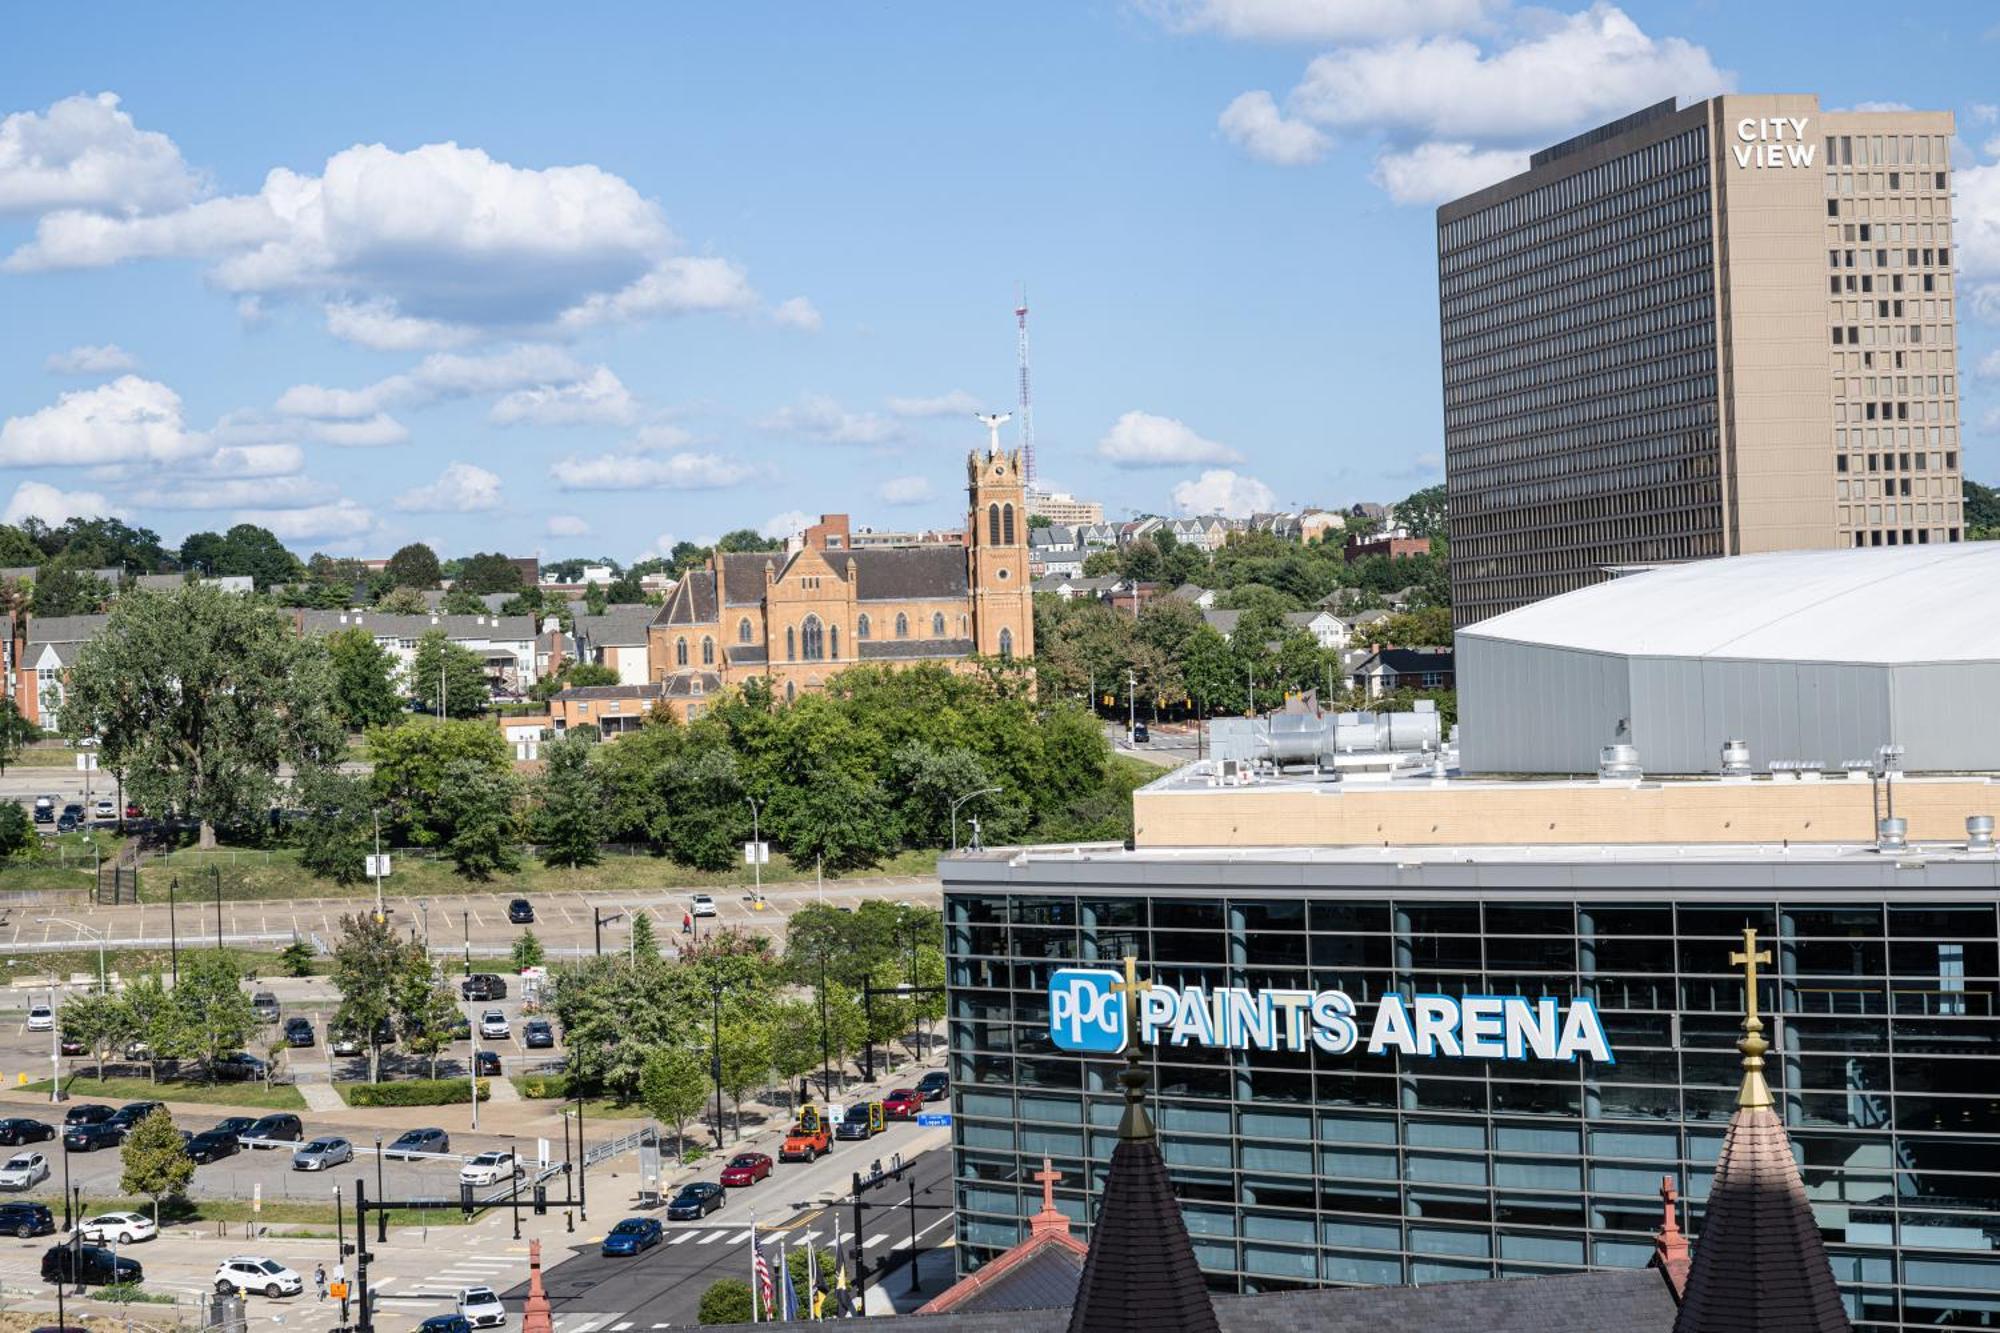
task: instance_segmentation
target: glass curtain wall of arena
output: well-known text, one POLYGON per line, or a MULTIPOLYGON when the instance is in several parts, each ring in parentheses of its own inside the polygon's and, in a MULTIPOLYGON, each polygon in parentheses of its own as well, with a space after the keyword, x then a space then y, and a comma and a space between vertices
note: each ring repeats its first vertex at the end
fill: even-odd
POLYGON ((1856 1328, 2000 1327, 2000 956, 1992 895, 1981 901, 1667 901, 1643 896, 1466 901, 1316 894, 1312 899, 949 891, 946 896, 960 1262, 970 1271, 1016 1241, 1039 1201, 1031 1176, 1048 1156, 1063 1174, 1059 1201, 1080 1226, 1094 1209, 1120 1114, 1115 1060, 1058 1052, 1048 1036, 1048 983, 1055 967, 1136 956, 1149 977, 1164 984, 1345 990, 1368 1016, 1384 992, 1586 997, 1598 1004, 1617 1062, 1504 1062, 1161 1046, 1150 1052, 1162 1140, 1199 1258, 1217 1290, 1326 1284, 1429 1283, 1647 1263, 1667 1177, 1687 1200, 1694 1235, 1740 1075, 1741 975, 1727 964, 1746 924, 1758 927, 1777 957, 1760 979, 1761 1008, 1774 1017, 1772 1075, 1856 1328))

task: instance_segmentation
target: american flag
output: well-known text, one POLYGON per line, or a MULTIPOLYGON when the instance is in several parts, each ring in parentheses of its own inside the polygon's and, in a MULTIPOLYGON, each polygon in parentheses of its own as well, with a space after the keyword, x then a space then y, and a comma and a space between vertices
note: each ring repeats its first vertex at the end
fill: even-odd
POLYGON ((776 1313, 775 1296, 771 1271, 761 1247, 757 1245, 753 1234, 754 1270, 758 1291, 761 1296, 762 1318, 774 1318, 776 1313))

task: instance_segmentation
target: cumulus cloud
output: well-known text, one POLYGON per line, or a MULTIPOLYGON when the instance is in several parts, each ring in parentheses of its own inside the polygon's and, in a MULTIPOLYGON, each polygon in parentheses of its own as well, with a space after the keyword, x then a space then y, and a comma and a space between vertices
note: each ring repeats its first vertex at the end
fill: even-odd
POLYGON ((635 434, 629 448, 639 452, 679 450, 693 443, 696 437, 691 432, 675 423, 656 423, 640 428, 635 434))
POLYGON ((275 410, 286 415, 322 420, 351 420, 372 418, 390 408, 418 406, 441 400, 506 393, 521 388, 572 384, 589 377, 592 372, 563 349, 545 344, 522 344, 500 352, 481 354, 433 353, 412 369, 356 390, 301 384, 286 390, 277 401, 275 410))
POLYGON ((760 429, 779 434, 839 445, 870 445, 890 442, 900 437, 902 430, 895 422, 873 413, 849 411, 828 396, 807 394, 797 405, 783 407, 756 422, 760 429))
POLYGON ((1954 174, 1957 254, 1960 278, 1970 285, 1974 312, 1983 318, 2000 319, 2000 143, 1988 147, 1989 161, 1962 166, 1954 174))
POLYGON ((1172 489, 1172 501, 1181 514, 1189 516, 1218 513, 1226 517, 1246 517, 1252 513, 1274 511, 1277 507, 1277 496, 1271 488, 1255 478, 1226 469, 1205 470, 1196 480, 1178 483, 1172 489))
POLYGON ((163 133, 139 130, 114 93, 74 96, 54 103, 42 112, 19 112, 0 119, 0 214, 36 214, 58 209, 88 209, 122 216, 187 206, 200 194, 202 179, 186 165, 174 143, 163 133))
POLYGON ((432 350, 460 346, 477 339, 478 331, 467 326, 399 314, 388 299, 377 298, 364 302, 337 301, 328 303, 324 309, 327 331, 336 338, 375 350, 392 351, 432 350))
POLYGON ((338 498, 333 486, 299 475, 269 477, 237 477, 212 476, 183 481, 148 491, 143 498, 145 507, 170 510, 221 510, 255 506, 271 510, 309 508, 322 505, 338 498))
POLYGON ((490 420, 499 425, 527 423, 540 425, 621 424, 629 423, 637 411, 632 396, 616 375, 606 367, 600 366, 583 379, 560 385, 545 385, 513 391, 500 399, 491 410, 490 420))
POLYGON ((48 356, 44 367, 51 373, 75 375, 115 373, 137 369, 137 359, 116 344, 82 345, 48 356))
POLYGON ((932 498, 932 491, 929 479, 921 475, 907 475, 888 479, 877 489, 878 498, 885 504, 898 506, 922 504, 932 498))
POLYGON ((742 460, 713 453, 684 452, 665 454, 614 452, 590 456, 569 456, 551 465, 550 476, 563 490, 699 490, 722 489, 742 484, 757 475, 758 468, 742 460))
POLYGON ((393 503, 398 510, 415 513, 469 513, 496 510, 501 504, 501 478, 494 473, 472 464, 455 461, 448 464, 435 482, 413 488, 399 495, 393 503))
POLYGON ((1376 160, 1372 178, 1398 204, 1433 204, 1464 196, 1527 169, 1530 155, 1526 150, 1478 149, 1466 143, 1422 143, 1409 150, 1384 152, 1376 160))
POLYGON ((1459 28, 1477 23, 1502 0, 1137 0, 1136 8, 1177 33, 1213 32, 1229 38, 1280 41, 1357 41, 1459 28))
POLYGON ((300 541, 350 538, 366 535, 374 530, 376 523, 371 512, 351 500, 342 500, 296 509, 245 509, 236 511, 231 517, 234 523, 249 523, 266 528, 282 541, 300 541))
POLYGON ((164 384, 126 374, 107 384, 62 394, 55 403, 27 416, 10 418, 0 428, 0 466, 81 466, 136 463, 171 463, 205 454, 212 446, 205 436, 185 429, 179 396, 164 384))
POLYGON ((756 303, 756 295, 742 269, 730 261, 716 258, 669 258, 627 286, 611 293, 594 293, 561 313, 557 323, 564 330, 576 331, 602 324, 660 316, 748 309, 756 303))
POLYGON ((954 389, 945 393, 931 396, 901 397, 890 396, 886 402, 889 411, 896 416, 912 418, 950 416, 968 416, 978 413, 983 406, 979 399, 963 389, 954 389))
POLYGON ((72 518, 99 518, 120 516, 121 512, 113 507, 101 493, 82 491, 65 492, 45 483, 34 481, 23 481, 18 486, 0 518, 0 522, 16 525, 29 518, 36 518, 51 526, 58 526, 72 518))
POLYGON ((814 304, 806 297, 792 297, 778 304, 772 311, 772 318, 779 326, 806 332, 818 332, 822 326, 822 316, 814 304))
POLYGON ((802 511, 792 510, 774 515, 759 528, 760 535, 770 539, 785 539, 796 535, 812 524, 813 519, 802 511))
POLYGON ((548 517, 545 526, 547 534, 551 536, 575 538, 590 535, 591 525, 581 516, 565 514, 556 514, 548 517))
POLYGON ((1308 165, 1320 161, 1330 144, 1328 136, 1306 121, 1285 118, 1268 91, 1256 90, 1241 94, 1226 107, 1218 119, 1218 126, 1226 138, 1257 160, 1280 166, 1308 165))
POLYGON ((1167 467, 1201 463, 1240 462, 1243 456, 1230 447, 1202 437, 1179 420, 1131 410, 1122 415, 1096 445, 1098 456, 1122 468, 1167 467))

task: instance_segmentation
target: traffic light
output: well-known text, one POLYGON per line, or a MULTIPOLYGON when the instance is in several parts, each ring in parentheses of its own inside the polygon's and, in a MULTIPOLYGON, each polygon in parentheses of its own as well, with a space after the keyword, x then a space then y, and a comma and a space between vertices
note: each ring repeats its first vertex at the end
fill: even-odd
POLYGON ((538 1215, 544 1215, 547 1211, 547 1190, 545 1185, 537 1184, 533 1191, 533 1214, 538 1215))

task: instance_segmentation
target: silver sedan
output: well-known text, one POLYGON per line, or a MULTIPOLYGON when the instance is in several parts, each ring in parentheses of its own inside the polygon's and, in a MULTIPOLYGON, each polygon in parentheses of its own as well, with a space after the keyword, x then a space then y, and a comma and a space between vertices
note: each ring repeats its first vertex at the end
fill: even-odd
POLYGON ((334 1166, 352 1161, 354 1156, 351 1144, 342 1137, 323 1137, 314 1139, 296 1150, 293 1155, 292 1166, 294 1170, 303 1171, 325 1170, 334 1166))

